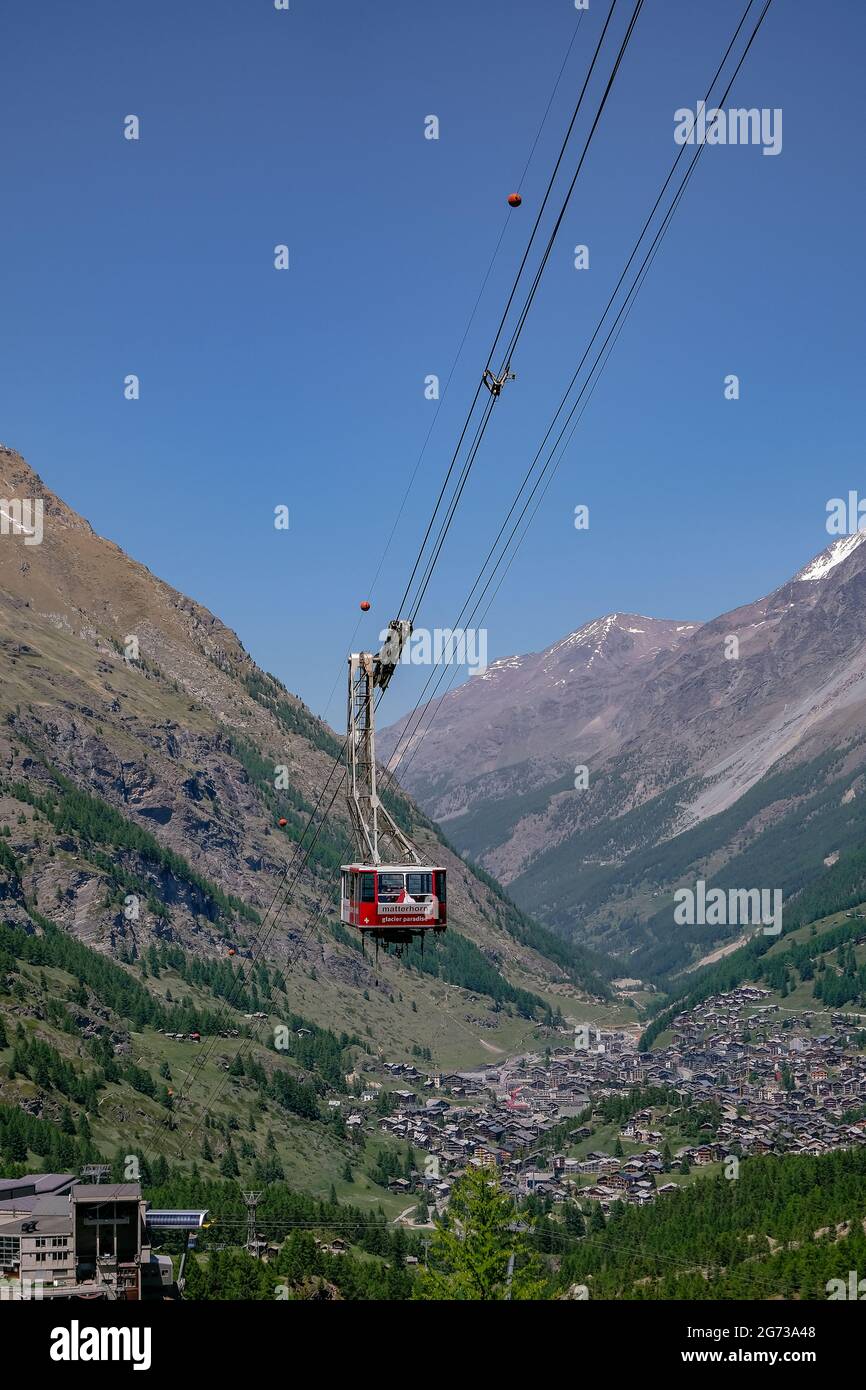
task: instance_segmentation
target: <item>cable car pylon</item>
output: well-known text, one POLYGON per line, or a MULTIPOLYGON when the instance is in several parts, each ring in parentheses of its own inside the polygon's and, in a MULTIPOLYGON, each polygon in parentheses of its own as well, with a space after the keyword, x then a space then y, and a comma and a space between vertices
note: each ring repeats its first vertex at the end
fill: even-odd
POLYGON ((398 955, 416 936, 422 940, 427 931, 442 932, 446 927, 446 869, 428 863, 382 802, 378 792, 375 747, 375 693, 387 689, 413 628, 409 619, 393 619, 379 653, 352 652, 348 659, 347 736, 346 744, 348 809, 355 840, 356 860, 341 867, 341 920, 376 941, 376 945, 394 946, 398 955))

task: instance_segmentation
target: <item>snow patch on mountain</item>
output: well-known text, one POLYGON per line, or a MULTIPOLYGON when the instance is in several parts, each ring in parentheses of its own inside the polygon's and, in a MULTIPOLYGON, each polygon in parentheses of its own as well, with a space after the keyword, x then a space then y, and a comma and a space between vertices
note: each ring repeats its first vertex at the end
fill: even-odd
POLYGON ((613 614, 603 618, 596 619, 577 630, 555 644, 549 650, 549 655, 569 647, 580 647, 589 645, 595 642, 595 652, 599 650, 601 644, 616 622, 617 614, 613 614))
POLYGON ((844 536, 835 541, 793 577, 800 582, 821 580, 833 569, 845 560, 866 538, 866 530, 860 530, 852 535, 844 536))
POLYGON ((480 680, 488 680, 493 678, 505 670, 520 670, 523 664, 523 659, 518 656, 510 656, 512 657, 503 658, 493 662, 480 675, 480 680))

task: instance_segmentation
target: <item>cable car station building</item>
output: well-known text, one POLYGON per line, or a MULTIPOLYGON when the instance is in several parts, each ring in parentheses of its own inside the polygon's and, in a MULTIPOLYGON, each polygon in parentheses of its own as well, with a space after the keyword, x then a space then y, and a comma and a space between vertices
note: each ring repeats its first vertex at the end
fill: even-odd
POLYGON ((84 1298, 133 1300, 173 1295, 174 1278, 170 1256, 152 1254, 152 1231, 194 1229, 203 1225, 207 1212, 152 1212, 137 1183, 83 1183, 70 1174, 48 1174, 0 1181, 0 1299, 84 1298))

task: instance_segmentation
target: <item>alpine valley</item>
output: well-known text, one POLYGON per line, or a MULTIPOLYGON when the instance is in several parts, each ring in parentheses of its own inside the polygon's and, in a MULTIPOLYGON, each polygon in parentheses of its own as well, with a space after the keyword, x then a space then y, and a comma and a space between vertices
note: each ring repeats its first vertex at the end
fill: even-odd
POLYGON ((614 613, 593 621, 541 652, 502 659, 442 697, 400 743, 406 721, 395 724, 379 740, 383 759, 403 753, 403 784, 443 827, 451 841, 505 884, 512 897, 565 937, 618 956, 627 975, 659 982, 728 947, 742 936, 736 924, 683 927, 674 921, 674 892, 700 881, 717 888, 779 890, 784 897, 786 925, 812 906, 846 906, 866 884, 862 851, 866 818, 866 531, 840 538, 769 595, 701 624, 614 613), (431 729, 416 749, 412 740, 429 725, 431 729))
POLYGON ((442 840, 428 817, 398 791, 388 802, 397 819, 449 870, 449 931, 425 950, 374 959, 338 921, 339 864, 350 855, 344 798, 322 803, 299 850, 304 830, 341 750, 341 740, 279 682, 256 666, 232 630, 104 539, 44 485, 16 451, 0 450, 0 509, 8 516, 0 543, 0 1057, 0 1106, 18 1106, 53 1133, 84 1111, 85 1131, 100 1153, 158 1141, 167 1160, 230 1176, 238 1164, 259 1182, 275 1171, 310 1191, 370 1192, 393 1206, 393 1197, 368 1176, 384 1143, 372 1126, 371 1148, 343 1122, 358 1088, 380 1090, 388 1066, 473 1067, 550 1036, 564 1007, 608 1009, 610 968, 519 911, 488 875, 471 870, 442 840), (42 537, 16 523, 14 498, 40 500, 42 537), (250 1132, 235 1136, 238 1112, 260 1111, 250 1132), (290 1035, 291 1047, 274 1051, 274 1027, 290 1035), (349 1187, 346 1165, 360 1168, 349 1187))

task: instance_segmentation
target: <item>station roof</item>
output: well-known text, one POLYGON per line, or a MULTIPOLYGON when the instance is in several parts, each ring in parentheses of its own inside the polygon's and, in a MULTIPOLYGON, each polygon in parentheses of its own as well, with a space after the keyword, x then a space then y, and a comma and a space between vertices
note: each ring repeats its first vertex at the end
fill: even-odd
POLYGON ((40 1196, 61 1191, 67 1191, 76 1181, 74 1174, 31 1174, 15 1179, 0 1179, 0 1201, 12 1200, 22 1196, 40 1196))
POLYGON ((97 1204, 116 1201, 121 1202, 139 1201, 141 1197, 141 1189, 139 1183, 115 1184, 75 1184, 72 1189, 73 1200, 77 1203, 92 1203, 97 1204))
POLYGON ((68 1195, 48 1195, 0 1202, 0 1233, 4 1234, 15 1233, 10 1230, 18 1221, 37 1220, 48 1218, 55 1220, 69 1217, 70 1209, 68 1195))
POLYGON ((0 1223, 0 1236, 15 1236, 37 1234, 48 1234, 56 1236, 72 1235, 72 1219, 69 1213, 68 1203, 64 1203, 64 1213, 46 1212, 42 1209, 28 1216, 21 1216, 14 1220, 0 1223))

